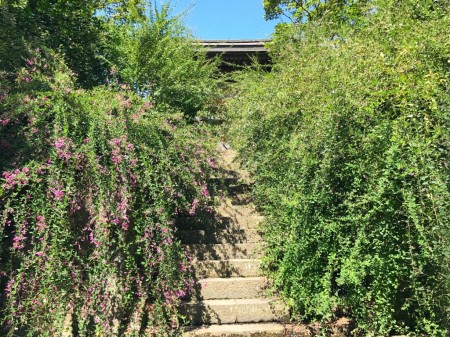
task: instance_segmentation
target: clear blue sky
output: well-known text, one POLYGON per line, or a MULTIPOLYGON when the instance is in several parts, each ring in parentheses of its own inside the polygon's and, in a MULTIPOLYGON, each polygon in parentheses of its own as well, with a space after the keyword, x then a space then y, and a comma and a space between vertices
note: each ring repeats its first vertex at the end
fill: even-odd
POLYGON ((269 38, 274 29, 276 21, 265 21, 262 0, 172 0, 173 14, 178 14, 190 8, 186 15, 184 22, 192 31, 195 36, 200 39, 258 39, 269 38))

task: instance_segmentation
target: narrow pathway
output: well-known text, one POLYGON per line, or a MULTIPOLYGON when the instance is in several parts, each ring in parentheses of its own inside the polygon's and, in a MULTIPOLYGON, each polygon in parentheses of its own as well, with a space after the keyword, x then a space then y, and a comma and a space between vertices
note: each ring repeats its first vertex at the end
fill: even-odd
POLYGON ((226 144, 220 143, 218 149, 224 174, 223 178, 212 179, 211 183, 216 185, 216 192, 221 194, 219 205, 215 207, 215 212, 194 217, 181 219, 179 223, 179 234, 187 250, 194 258, 194 266, 199 285, 183 308, 185 314, 192 325, 186 332, 186 336, 284 336, 284 325, 280 322, 287 321, 288 315, 280 300, 268 298, 266 293, 267 281, 260 273, 260 255, 262 244, 262 238, 257 228, 262 218, 256 211, 249 197, 250 180, 247 172, 234 162, 235 152, 226 144))

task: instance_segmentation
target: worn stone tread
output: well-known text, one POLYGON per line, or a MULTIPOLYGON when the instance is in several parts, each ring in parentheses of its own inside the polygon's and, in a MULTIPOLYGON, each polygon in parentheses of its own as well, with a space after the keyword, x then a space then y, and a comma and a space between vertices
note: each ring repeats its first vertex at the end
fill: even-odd
POLYGON ((259 226, 264 217, 258 214, 246 215, 242 215, 236 212, 234 214, 222 215, 217 219, 204 220, 200 218, 192 217, 181 217, 176 220, 177 226, 180 230, 206 230, 211 231, 222 230, 245 229, 258 229, 259 226))
POLYGON ((267 279, 264 277, 236 277, 232 278, 207 278, 199 281, 199 288, 195 294, 198 299, 236 299, 259 298, 264 297, 267 286, 267 279))
POLYGON ((209 324, 223 324, 246 323, 271 322, 284 322, 288 320, 288 314, 284 306, 281 302, 265 298, 263 299, 231 299, 207 300, 196 302, 185 303, 182 308, 186 316, 192 325, 209 324))
POLYGON ((202 278, 229 277, 254 277, 262 275, 260 268, 261 261, 258 259, 229 259, 227 260, 210 260, 196 261, 193 266, 195 274, 198 278, 202 278))
POLYGON ((219 230, 213 231, 204 229, 200 230, 178 230, 177 235, 184 244, 200 244, 205 243, 205 244, 228 243, 232 244, 239 243, 252 243, 261 241, 261 236, 257 230, 253 228, 229 228, 231 229, 219 230))
POLYGON ((188 337, 258 337, 279 337, 284 336, 284 328, 283 324, 271 323, 259 323, 257 324, 239 324, 219 325, 203 326, 186 331, 185 336, 188 337))
POLYGON ((253 243, 239 243, 237 244, 188 244, 184 245, 186 251, 197 260, 216 260, 239 259, 243 259, 248 258, 253 259, 261 257, 261 248, 259 244, 253 243))

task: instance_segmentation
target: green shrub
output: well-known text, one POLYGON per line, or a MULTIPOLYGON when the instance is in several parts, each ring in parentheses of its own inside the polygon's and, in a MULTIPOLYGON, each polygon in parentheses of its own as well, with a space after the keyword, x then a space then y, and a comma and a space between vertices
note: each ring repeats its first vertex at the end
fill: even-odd
POLYGON ((357 26, 345 25, 338 27, 319 20, 301 25, 295 36, 280 38, 272 73, 246 72, 238 79, 235 98, 228 101, 228 110, 234 124, 230 131, 241 154, 256 180, 255 193, 257 203, 268 217, 264 230, 268 245, 265 258, 266 270, 292 309, 294 317, 303 320, 315 319, 330 320, 343 315, 355 318, 360 332, 370 336, 407 333, 432 336, 445 336, 449 334, 450 278, 448 273, 450 253, 450 113, 450 42, 449 2, 373 1, 373 7, 357 26))
POLYGON ((155 335, 169 335, 176 332, 178 321, 177 305, 191 286, 190 263, 174 236, 173 218, 178 214, 193 214, 205 198, 200 191, 207 173, 206 152, 194 142, 192 134, 199 132, 183 126, 183 122, 155 109, 125 86, 112 82, 110 86, 89 90, 73 89, 73 76, 63 63, 49 51, 45 57, 37 50, 30 57, 14 83, 7 84, 4 78, 0 83, 0 169, 2 173, 0 193, 0 234, 2 238, 0 249, 0 310, 3 326, 2 335, 12 336, 21 333, 31 336, 53 336, 72 326, 80 336, 111 335, 115 331, 119 336, 155 335))
POLYGON ((170 3, 166 3, 159 11, 155 5, 151 9, 149 18, 139 27, 129 27, 123 30, 120 39, 124 46, 122 53, 127 56, 122 58, 125 62, 119 65, 118 70, 119 75, 139 93, 151 98, 155 105, 173 110, 182 112, 187 118, 192 118, 200 111, 204 109, 215 95, 217 90, 217 60, 207 60, 205 51, 181 23, 181 17, 170 17, 170 3))

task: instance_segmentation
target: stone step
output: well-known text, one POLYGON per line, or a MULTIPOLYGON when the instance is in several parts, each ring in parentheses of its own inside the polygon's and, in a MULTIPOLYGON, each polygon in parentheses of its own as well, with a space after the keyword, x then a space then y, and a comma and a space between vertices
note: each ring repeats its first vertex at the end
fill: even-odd
POLYGON ((216 207, 216 210, 219 215, 223 217, 229 217, 234 218, 245 217, 256 216, 259 214, 256 210, 254 206, 251 204, 240 205, 233 203, 232 199, 228 199, 223 203, 216 207))
POLYGON ((237 243, 246 243, 259 242, 262 240, 261 236, 256 229, 243 229, 233 228, 235 229, 217 230, 216 231, 210 230, 179 230, 177 233, 177 237, 185 244, 198 244, 207 243, 211 244, 222 243, 228 243, 232 244, 237 243))
POLYGON ((280 337, 284 336, 284 328, 283 324, 275 323, 261 323, 257 324, 238 324, 216 325, 206 326, 188 329, 185 333, 185 337, 280 337))
POLYGON ((227 260, 213 260, 195 261, 194 266, 195 275, 199 278, 205 278, 234 277, 254 277, 261 276, 260 265, 260 260, 256 259, 231 259, 227 260))
POLYGON ((266 277, 235 277, 233 278, 208 278, 200 280, 195 291, 194 297, 199 300, 230 299, 263 298, 268 285, 266 277))
POLYGON ((183 245, 187 253, 191 256, 196 260, 218 260, 241 259, 255 259, 261 257, 261 249, 260 244, 252 243, 238 243, 236 244, 187 244, 183 245))
POLYGON ((254 228, 256 229, 264 218, 258 214, 244 215, 238 213, 240 212, 229 210, 227 215, 216 215, 216 217, 211 219, 199 217, 181 217, 176 220, 176 225, 179 230, 206 230, 210 231, 221 230, 248 229, 254 228))
POLYGON ((186 316, 187 320, 193 325, 218 324, 252 323, 265 322, 286 322, 289 317, 284 305, 279 301, 275 301, 267 299, 229 299, 225 300, 207 300, 199 302, 189 303, 183 304, 181 310, 186 316))

